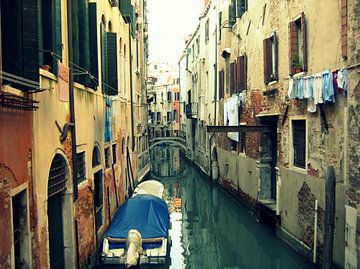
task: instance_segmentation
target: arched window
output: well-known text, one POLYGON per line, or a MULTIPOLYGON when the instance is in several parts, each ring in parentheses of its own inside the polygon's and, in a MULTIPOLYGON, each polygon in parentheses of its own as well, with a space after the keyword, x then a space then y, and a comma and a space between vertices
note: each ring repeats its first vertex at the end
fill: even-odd
POLYGON ((96 145, 93 150, 92 159, 92 167, 94 168, 100 165, 101 163, 101 156, 99 148, 96 145))

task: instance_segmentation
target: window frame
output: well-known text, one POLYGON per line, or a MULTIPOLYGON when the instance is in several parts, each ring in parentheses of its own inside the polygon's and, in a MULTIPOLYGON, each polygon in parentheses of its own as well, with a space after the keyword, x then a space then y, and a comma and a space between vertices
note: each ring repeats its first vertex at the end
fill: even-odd
POLYGON ((81 152, 76 153, 76 161, 77 173, 76 178, 78 186, 79 185, 84 182, 86 182, 87 178, 86 171, 86 153, 85 151, 81 151, 81 152), (80 157, 81 157, 83 165, 83 177, 81 178, 80 179, 78 173, 79 175, 80 168, 79 163, 80 157))
POLYGON ((104 158, 105 168, 106 170, 111 169, 112 162, 111 147, 110 145, 109 145, 104 148, 104 158))
POLYGON ((305 13, 303 12, 288 23, 289 31, 288 29, 289 34, 288 38, 289 48, 288 55, 289 53, 289 74, 292 75, 298 73, 307 71, 307 34, 305 13), (302 62, 301 67, 298 67, 300 71, 296 71, 296 55, 299 55, 301 49, 301 56, 302 57, 298 56, 302 62), (298 31, 300 27, 301 32, 298 31), (296 48, 294 45, 296 42, 296 48))
POLYGON ((289 118, 289 146, 289 167, 293 170, 300 173, 305 174, 307 173, 308 153, 308 121, 306 116, 294 116, 289 118), (295 162, 294 153, 294 141, 293 122, 295 121, 305 121, 305 161, 304 168, 295 165, 294 160, 295 162))

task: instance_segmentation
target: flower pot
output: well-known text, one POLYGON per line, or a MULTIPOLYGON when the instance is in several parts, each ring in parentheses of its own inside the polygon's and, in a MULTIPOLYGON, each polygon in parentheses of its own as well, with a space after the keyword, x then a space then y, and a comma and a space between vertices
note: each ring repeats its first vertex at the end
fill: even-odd
POLYGON ((48 65, 43 65, 42 64, 41 69, 48 71, 50 71, 51 67, 48 65))
POLYGON ((296 67, 295 69, 295 73, 298 73, 303 72, 303 68, 301 67, 296 67))

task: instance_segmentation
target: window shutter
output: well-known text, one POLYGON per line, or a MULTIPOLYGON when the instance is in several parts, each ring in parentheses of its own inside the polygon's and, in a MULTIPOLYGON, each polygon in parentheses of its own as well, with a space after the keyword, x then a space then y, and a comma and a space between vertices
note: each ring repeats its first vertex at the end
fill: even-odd
POLYGON ((237 59, 237 84, 238 84, 237 88, 237 92, 240 92, 245 90, 246 88, 245 62, 245 56, 239 56, 237 59))
POLYGON ((291 21, 293 22, 290 22, 288 27, 289 37, 289 74, 291 75, 295 73, 294 60, 297 53, 297 47, 298 41, 296 29, 296 25, 295 21, 291 21))
POLYGON ((225 98, 224 97, 224 70, 220 70, 222 71, 219 71, 219 99, 225 98))
POLYGON ((274 70, 275 74, 274 74, 275 76, 275 80, 278 80, 278 43, 279 45, 278 40, 278 38, 276 34, 277 33, 274 33, 273 38, 274 45, 275 49, 274 48, 275 54, 275 58, 274 56, 275 62, 275 72, 274 70))
POLYGON ((234 2, 233 0, 231 5, 229 5, 228 18, 228 22, 230 27, 231 27, 235 24, 236 20, 236 11, 235 0, 234 2))
POLYGON ((61 5, 60 0, 54 0, 53 3, 52 13, 53 13, 52 23, 53 29, 53 51, 57 56, 53 57, 53 69, 55 74, 59 73, 58 72, 58 67, 57 63, 58 59, 60 60, 58 56, 62 57, 62 49, 61 20, 61 5))
MULTIPOLYGON (((72 31, 73 43, 72 41, 73 47, 72 60, 73 64, 80 65, 79 56, 79 5, 79 1, 72 1, 72 31)), ((74 80, 78 82, 79 82, 79 76, 74 75, 74 80)), ((70 67, 72 68, 76 67, 70 64, 70 67)))
POLYGON ((303 45, 302 49, 303 53, 303 70, 306 71, 307 71, 307 49, 306 26, 305 14, 303 12, 301 15, 301 25, 303 45))
POLYGON ((97 14, 96 3, 89 3, 89 37, 90 45, 89 43, 90 49, 90 71, 91 75, 95 78, 95 82, 93 79, 91 83, 94 88, 98 85, 98 56, 97 35, 97 14))
POLYGON ((105 91, 106 94, 111 95, 117 95, 118 93, 117 67, 117 62, 116 33, 109 32, 105 32, 107 33, 104 33, 104 53, 107 65, 105 73, 105 83, 108 85, 104 85, 105 91))
MULTIPOLYGON (((79 5, 79 10, 78 14, 79 24, 78 22, 79 28, 79 66, 88 71, 90 71, 90 53, 89 42, 90 44, 89 37, 89 18, 88 1, 86 0, 80 0, 78 1, 79 5)), ((89 76, 85 74, 81 74, 83 75, 80 75, 79 82, 80 82, 85 85, 90 85, 91 81, 89 76)))
POLYGON ((269 38, 263 40, 263 48, 264 72, 264 82, 266 86, 270 81, 271 79, 272 61, 272 56, 271 39, 269 38))
POLYGON ((38 82, 39 82, 39 38, 38 29, 39 7, 37 1, 29 0, 23 0, 22 4, 22 30, 23 52, 23 77, 38 82))
POLYGON ((236 93, 235 92, 235 82, 234 84, 235 80, 235 62, 234 62, 230 64, 230 94, 236 93))

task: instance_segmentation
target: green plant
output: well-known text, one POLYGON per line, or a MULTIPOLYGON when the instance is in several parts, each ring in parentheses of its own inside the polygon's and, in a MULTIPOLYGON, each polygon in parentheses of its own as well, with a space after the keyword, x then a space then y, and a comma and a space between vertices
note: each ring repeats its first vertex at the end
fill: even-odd
POLYGON ((294 68, 301 68, 303 67, 302 60, 299 55, 300 54, 296 54, 293 60, 293 64, 294 68))

